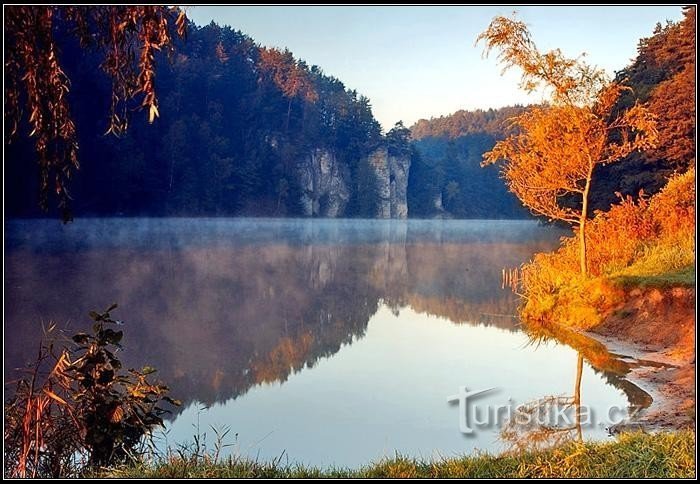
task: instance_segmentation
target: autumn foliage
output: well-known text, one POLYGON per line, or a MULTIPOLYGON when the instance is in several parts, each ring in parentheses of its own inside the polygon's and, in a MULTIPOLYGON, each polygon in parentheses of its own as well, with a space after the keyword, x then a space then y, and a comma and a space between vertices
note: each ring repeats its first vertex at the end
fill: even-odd
POLYGON ((521 290, 525 299, 521 312, 526 321, 553 322, 579 327, 591 327, 598 323, 602 314, 617 304, 622 293, 616 281, 627 276, 647 276, 681 271, 695 264, 695 169, 682 174, 674 176, 662 191, 650 198, 642 196, 637 201, 627 196, 607 212, 598 212, 590 222, 585 238, 591 254, 589 261, 590 277, 582 277, 578 270, 578 255, 580 239, 577 235, 563 238, 561 247, 555 252, 537 254, 531 262, 523 266, 521 290))
POLYGON ((579 261, 581 274, 587 274, 586 226, 591 186, 595 167, 615 162, 636 151, 643 151, 655 145, 657 134, 654 116, 643 106, 637 103, 619 114, 611 116, 611 108, 626 87, 617 83, 610 83, 602 70, 588 64, 580 58, 574 59, 565 57, 559 49, 541 53, 532 40, 525 24, 513 18, 496 17, 478 39, 486 43, 486 54, 497 48, 504 71, 512 67, 518 67, 522 73, 521 88, 530 93, 542 89, 549 94, 549 102, 541 106, 535 106, 512 119, 516 133, 497 143, 491 151, 484 154, 484 165, 504 161, 503 175, 511 191, 534 213, 577 226, 581 237, 579 261), (571 203, 571 196, 576 197, 576 204, 571 203))
POLYGON ((267 78, 274 83, 288 100, 288 106, 285 126, 288 131, 292 101, 295 97, 299 97, 307 102, 312 103, 318 101, 318 96, 312 78, 302 62, 295 59, 289 50, 282 51, 272 48, 261 48, 258 64, 261 75, 261 81, 267 78))
POLYGON ((658 120, 659 142, 655 148, 645 153, 642 157, 649 165, 661 164, 682 172, 695 165, 696 153, 695 139, 696 117, 695 81, 696 71, 696 6, 688 6, 684 8, 684 18, 678 22, 669 22, 665 25, 658 24, 652 37, 641 39, 638 49, 638 56, 630 66, 620 71, 616 76, 619 81, 633 86, 634 90, 624 94, 615 109, 626 109, 637 101, 646 102, 658 120))
POLYGON ((68 33, 78 39, 83 47, 95 49, 104 55, 102 69, 112 80, 111 109, 108 133, 119 135, 127 128, 131 101, 136 98, 140 107, 147 111, 149 123, 159 116, 155 85, 156 53, 171 50, 175 36, 185 37, 187 21, 184 10, 163 6, 23 6, 15 5, 4 7, 5 51, 5 107, 4 111, 6 143, 17 135, 25 111, 29 127, 29 136, 33 137, 40 170, 41 206, 47 210, 49 193, 55 194, 59 207, 64 210, 64 218, 70 218, 68 184, 75 170, 79 168, 77 131, 71 114, 69 101, 70 81, 62 68, 59 50, 54 36, 57 24, 64 22, 71 26, 68 33))
POLYGON ((72 337, 73 344, 58 345, 52 340, 41 343, 37 359, 15 383, 15 391, 5 403, 4 448, 5 477, 79 477, 84 470, 123 462, 134 457, 143 437, 150 435, 153 429, 163 425, 162 415, 169 412, 161 406, 165 401, 177 406, 179 402, 168 397, 168 387, 150 382, 153 368, 123 370, 121 361, 116 353, 121 347, 123 331, 114 329, 120 323, 109 315, 117 306, 113 305, 104 312, 90 312, 94 322, 92 334, 78 333, 72 337))

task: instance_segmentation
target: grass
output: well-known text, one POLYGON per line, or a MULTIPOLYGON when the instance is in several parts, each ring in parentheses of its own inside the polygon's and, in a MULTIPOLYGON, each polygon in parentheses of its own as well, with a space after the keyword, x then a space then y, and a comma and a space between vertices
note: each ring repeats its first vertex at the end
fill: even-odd
POLYGON ((678 286, 693 287, 695 283, 695 253, 694 234, 685 234, 683 236, 661 241, 649 246, 634 263, 610 276, 613 281, 621 284, 626 287, 635 286, 664 288, 678 286))
POLYGON ((695 266, 690 266, 679 270, 657 274, 644 274, 620 275, 613 278, 613 281, 621 285, 626 288, 637 287, 653 287, 657 288, 682 287, 695 287, 695 266))
POLYGON ((579 241, 577 236, 562 238, 561 246, 554 252, 536 254, 532 262, 524 265, 521 290, 525 300, 520 312, 522 319, 537 324, 554 323, 585 330, 595 326, 628 297, 624 290, 642 286, 669 289, 675 287, 695 287, 695 169, 683 174, 673 176, 662 190, 649 199, 641 197, 635 201, 629 196, 605 212, 597 212, 587 226, 587 245, 588 277, 582 276, 579 267, 579 241))
POLYGON ((525 304, 521 308, 520 314, 523 319, 534 325, 550 322, 585 330, 596 326, 627 297, 626 291, 636 288, 654 288, 664 290, 678 287, 695 288, 695 253, 694 234, 685 233, 646 242, 632 262, 621 268, 612 263, 599 276, 583 277, 566 262, 573 256, 569 246, 552 253, 538 254, 533 262, 526 267, 527 275, 524 279, 525 304))
POLYGON ((279 462, 262 462, 232 458, 217 461, 207 457, 171 456, 153 464, 142 463, 103 472, 97 477, 132 478, 340 478, 526 478, 532 477, 549 478, 555 477, 568 478, 640 478, 647 477, 690 478, 695 476, 695 433, 688 430, 669 433, 650 434, 638 433, 622 434, 613 441, 569 444, 559 448, 538 452, 496 455, 482 454, 433 462, 428 462, 399 456, 356 469, 336 468, 320 468, 283 464, 279 462))
POLYGON ((647 248, 641 257, 628 267, 610 276, 612 281, 625 287, 648 287, 665 288, 682 286, 683 287, 695 287, 695 262, 694 241, 692 237, 687 236, 664 241, 647 248))

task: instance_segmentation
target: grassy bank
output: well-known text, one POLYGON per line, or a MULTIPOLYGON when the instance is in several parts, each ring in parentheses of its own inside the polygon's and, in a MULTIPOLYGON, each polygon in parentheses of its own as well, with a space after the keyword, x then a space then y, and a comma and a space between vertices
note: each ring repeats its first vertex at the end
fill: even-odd
POLYGON ((691 266, 679 270, 660 273, 630 273, 617 276, 612 279, 615 283, 620 285, 626 288, 639 287, 645 288, 650 287, 660 288, 679 287, 694 287, 696 278, 695 267, 691 266))
POLYGON ((649 434, 636 433, 624 434, 612 441, 569 445, 556 449, 541 452, 494 456, 486 454, 448 459, 433 463, 401 457, 386 460, 357 469, 330 468, 326 469, 231 459, 214 462, 210 459, 173 457, 153 464, 143 464, 106 471, 99 477, 139 478, 242 478, 265 477, 273 478, 292 477, 389 477, 404 478, 415 477, 476 478, 575 477, 693 477, 695 473, 695 434, 689 430, 671 433, 649 434))
POLYGON ((521 280, 524 303, 521 309, 522 320, 532 325, 553 323, 578 329, 588 330, 600 324, 610 314, 625 304, 628 297, 627 290, 633 287, 666 289, 673 287, 691 287, 695 285, 695 170, 673 177, 664 189, 649 199, 643 198, 636 200, 628 198, 615 205, 607 212, 600 212, 590 221, 586 235, 588 275, 582 275, 579 266, 579 236, 563 237, 561 247, 554 252, 537 254, 533 261, 523 266, 521 280))

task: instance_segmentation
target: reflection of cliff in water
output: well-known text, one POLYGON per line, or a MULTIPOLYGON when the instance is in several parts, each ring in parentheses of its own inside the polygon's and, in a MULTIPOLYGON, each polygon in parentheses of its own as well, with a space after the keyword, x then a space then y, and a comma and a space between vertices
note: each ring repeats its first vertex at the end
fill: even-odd
POLYGON ((154 365, 179 399, 213 403, 236 397, 258 383, 284 381, 293 373, 337 352, 343 345, 363 336, 368 322, 383 302, 398 312, 404 307, 467 324, 487 324, 514 330, 515 295, 500 289, 500 268, 520 264, 534 252, 551 246, 553 240, 527 243, 532 225, 523 225, 520 233, 508 233, 503 241, 487 230, 467 243, 460 242, 450 227, 442 232, 426 225, 389 222, 366 228, 344 228, 338 225, 281 229, 261 240, 239 227, 227 234, 225 228, 195 236, 185 227, 152 227, 147 231, 118 232, 120 225, 76 230, 59 247, 52 232, 35 232, 31 239, 10 235, 6 258, 6 366, 15 367, 32 357, 41 321, 69 322, 75 330, 85 324, 87 312, 115 301, 121 305, 115 314, 126 322, 125 363, 154 365))

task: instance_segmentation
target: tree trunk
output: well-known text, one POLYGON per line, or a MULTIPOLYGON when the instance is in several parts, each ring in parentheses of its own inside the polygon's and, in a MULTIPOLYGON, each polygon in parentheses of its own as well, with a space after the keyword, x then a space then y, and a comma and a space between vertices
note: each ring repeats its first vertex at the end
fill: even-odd
POLYGON ((587 276, 587 272, 586 241, 585 234, 588 211, 589 194, 590 190, 593 169, 593 165, 591 164, 587 175, 586 182, 582 198, 582 206, 581 215, 579 221, 580 258, 580 269, 581 273, 584 277, 587 276))
POLYGON ((578 440, 582 441, 581 407, 581 385, 583 365, 583 356, 579 352, 577 362, 577 373, 575 386, 574 391, 574 397, 573 401, 575 408, 575 423, 577 434, 578 440))
POLYGON ((292 99, 290 96, 288 104, 288 108, 285 126, 285 134, 288 134, 290 118, 291 110, 292 99))

